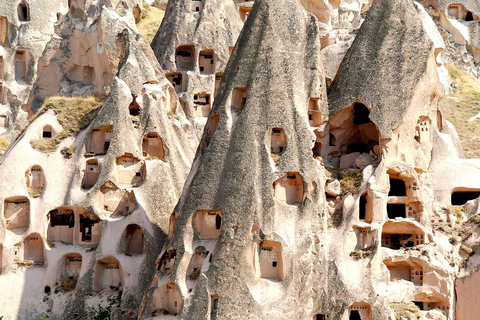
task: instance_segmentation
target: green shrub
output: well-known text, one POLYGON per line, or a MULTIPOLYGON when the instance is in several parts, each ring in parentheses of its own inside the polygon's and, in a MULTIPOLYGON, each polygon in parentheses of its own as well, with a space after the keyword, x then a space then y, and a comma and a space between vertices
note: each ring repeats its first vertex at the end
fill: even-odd
POLYGON ((99 304, 98 303, 97 308, 93 307, 92 307, 90 312, 89 313, 92 320, 111 320, 112 318, 112 309, 115 307, 119 307, 121 303, 121 299, 122 291, 121 291, 115 296, 111 296, 107 298, 107 303, 108 303, 107 307, 103 307, 99 304))

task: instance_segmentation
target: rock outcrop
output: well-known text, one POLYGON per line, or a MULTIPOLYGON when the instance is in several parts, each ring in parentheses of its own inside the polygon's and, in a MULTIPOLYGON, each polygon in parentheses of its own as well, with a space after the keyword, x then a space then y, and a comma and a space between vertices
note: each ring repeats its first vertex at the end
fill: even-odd
POLYGON ((62 16, 68 12, 66 1, 57 0, 36 2, 7 0, 0 3, 0 121, 0 135, 10 140, 18 134, 18 130, 27 123, 27 116, 24 110, 24 106, 27 102, 32 84, 35 80, 37 75, 37 64, 46 44, 54 33, 54 27, 62 16))
MULTIPOLYGON (((144 291, 148 288, 154 270, 153 265, 168 231, 168 218, 179 198, 198 143, 192 127, 186 119, 173 87, 164 75, 150 48, 129 24, 127 20, 122 21, 116 13, 104 7, 97 17, 97 30, 92 37, 101 39, 81 61, 87 64, 105 62, 94 74, 107 75, 109 88, 107 98, 58 97, 46 99, 32 122, 4 155, 0 170, 5 177, 1 199, 3 216, 0 236, 3 272, 0 276, 0 285, 5 291, 0 303, 1 314, 9 319, 33 319, 44 313, 52 319, 86 319, 98 304, 105 305, 114 300, 115 314, 128 318, 136 317, 144 291), (22 279, 28 279, 24 286, 14 285, 22 279), (105 49, 97 50, 102 43, 105 49)), ((49 46, 72 54, 61 59, 50 59, 37 83, 39 87, 45 85, 48 76, 53 77, 51 87, 44 87, 51 95, 62 85, 73 84, 71 80, 65 79, 65 70, 79 66, 72 57, 78 39, 75 35, 68 41, 58 37, 49 46)), ((74 90, 65 94, 75 94, 74 90)))
POLYGON ((172 82, 183 106, 186 115, 195 125, 199 137, 214 101, 215 96, 224 71, 243 24, 238 11, 232 0, 203 0, 199 1, 182 0, 178 1, 170 1, 167 6, 165 17, 152 43, 152 47, 160 64, 167 74, 167 78, 172 82))
MULTIPOLYGON (((308 15, 297 0, 265 1, 255 2, 226 69, 183 195, 171 218, 170 238, 163 248, 157 268, 157 274, 145 299, 144 318, 168 312, 184 319, 233 319, 240 317, 252 319, 270 319, 274 317, 293 319, 309 318, 313 309, 332 308, 321 301, 327 294, 304 289, 318 286, 327 277, 330 264, 326 261, 323 246, 326 240, 323 233, 326 223, 323 212, 323 169, 311 155, 315 135, 312 130, 323 125, 326 115, 326 95, 323 72, 319 52, 319 36, 316 20, 312 15, 308 15), (309 121, 309 108, 320 121, 314 125, 309 121)), ((330 283, 336 283, 337 279, 331 278, 330 283)))
POLYGON ((339 68, 337 75, 330 87, 329 106, 332 116, 330 122, 330 145, 335 148, 324 148, 324 155, 329 163, 334 164, 340 160, 337 153, 366 152, 374 151, 374 146, 384 140, 381 144, 385 154, 381 157, 389 157, 408 162, 425 171, 429 165, 432 140, 431 128, 437 116, 437 104, 441 95, 435 58, 435 48, 426 33, 415 9, 408 1, 399 1, 387 2, 383 1, 373 6, 339 68), (390 143, 397 145, 401 144, 402 148, 395 151, 387 145, 390 143), (348 131, 355 128, 358 124, 359 135, 348 131), (357 150, 360 144, 370 145, 362 150, 357 150), (410 152, 406 150, 418 150, 421 152, 410 152), (347 125, 353 121, 354 126, 347 125), (390 23, 383 22, 388 18, 390 23))
MULTIPOLYGON (((448 93, 464 74, 444 63, 453 63, 476 75, 479 6, 475 1, 345 0, 151 0, 154 5, 166 8, 165 18, 150 47, 134 25, 149 11, 140 0, 86 1, 19 3, 0 4, 0 94, 0 136, 10 138, 19 133, 1 159, 0 232, 0 319, 200 319, 385 320, 396 319, 475 320, 480 249, 480 159, 466 159, 455 127, 446 119, 452 110, 438 107, 442 92, 448 93)), ((469 91, 474 105, 477 94, 469 91)))

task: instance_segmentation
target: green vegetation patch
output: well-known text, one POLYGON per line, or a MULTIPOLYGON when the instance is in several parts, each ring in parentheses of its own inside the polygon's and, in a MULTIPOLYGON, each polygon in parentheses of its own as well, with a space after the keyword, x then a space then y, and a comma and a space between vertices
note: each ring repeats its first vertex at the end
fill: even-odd
POLYGON ((445 96, 441 99, 440 104, 445 119, 449 121, 455 126, 463 148, 466 158, 480 158, 480 118, 469 122, 469 120, 480 113, 480 81, 468 75, 458 68, 452 65, 447 65, 450 76, 454 82, 456 89, 451 93, 445 96))
POLYGON ((463 214, 464 214, 462 206, 456 206, 450 205, 448 209, 448 211, 456 217, 456 222, 457 224, 462 222, 463 218, 463 214))
POLYGON ((62 125, 63 129, 62 131, 51 138, 45 139, 36 139, 31 141, 30 143, 33 148, 41 152, 48 153, 56 151, 59 144, 66 138, 72 135, 75 135, 83 129, 87 127, 95 117, 103 103, 103 99, 95 97, 89 97, 85 98, 81 97, 51 97, 46 99, 43 105, 29 122, 33 122, 38 117, 50 109, 54 110, 57 116, 58 122, 62 125))
POLYGON ((375 254, 377 250, 377 245, 376 243, 366 248, 356 250, 351 252, 350 255, 352 257, 356 260, 362 259, 371 256, 375 255, 375 254))
POLYGON ((334 179, 339 180, 342 188, 342 194, 355 194, 359 191, 363 181, 363 177, 361 168, 357 170, 347 169, 326 168, 326 175, 327 179, 334 179))
POLYGON ((118 295, 113 295, 108 297, 107 300, 108 305, 106 307, 102 307, 102 305, 98 304, 96 308, 92 307, 89 313, 90 317, 91 320, 108 320, 112 319, 112 315, 114 310, 119 308, 121 304, 121 299, 122 291, 119 291, 118 295))
POLYGON ((147 4, 144 4, 141 18, 138 24, 137 23, 137 28, 139 33, 144 36, 148 43, 151 43, 161 24, 165 14, 165 11, 159 9, 155 7, 152 7, 147 4))
POLYGON ((9 143, 9 142, 6 138, 2 137, 0 137, 0 151, 4 151, 8 149, 9 143))
POLYGON ((420 308, 417 306, 412 302, 402 302, 400 303, 391 303, 390 306, 393 311, 394 311, 396 320, 397 319, 415 319, 422 318, 422 315, 420 311, 420 308))

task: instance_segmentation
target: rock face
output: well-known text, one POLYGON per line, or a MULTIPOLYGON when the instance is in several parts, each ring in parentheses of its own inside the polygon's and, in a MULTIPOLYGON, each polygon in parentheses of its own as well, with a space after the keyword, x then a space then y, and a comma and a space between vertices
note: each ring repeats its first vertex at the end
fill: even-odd
POLYGON ((480 249, 480 159, 464 159, 460 138, 437 106, 443 90, 448 92, 451 81, 442 60, 455 60, 472 74, 476 72, 478 5, 475 1, 345 0, 189 0, 153 1, 168 10, 151 48, 135 27, 144 7, 139 0, 47 2, 43 7, 36 3, 12 3, 0 4, 1 79, 5 117, 3 137, 20 132, 0 161, 0 289, 0 315, 7 319, 39 319, 42 314, 50 319, 263 319, 306 320, 475 319, 480 249), (27 47, 25 61, 16 54, 27 47))
MULTIPOLYGON (((52 319, 87 319, 98 304, 106 305, 107 298, 122 297, 114 305, 117 316, 135 318, 144 292, 149 286, 154 269, 149 267, 154 263, 168 232, 168 218, 178 200, 198 143, 191 126, 185 118, 174 89, 161 70, 150 48, 129 24, 114 12, 104 7, 97 15, 97 31, 93 34, 105 43, 104 51, 98 49, 98 43, 80 60, 85 63, 104 63, 101 75, 109 76, 109 94, 97 106, 82 113, 84 107, 92 104, 89 99, 78 97, 59 97, 47 99, 32 122, 6 153, 0 166, 0 170, 7 178, 3 181, 1 199, 3 216, 0 236, 3 272, 0 276, 0 287, 4 288, 4 298, 0 300, 2 315, 9 319, 34 319, 44 312, 52 319), (24 286, 15 285, 23 279, 29 279, 24 286)), ((81 33, 64 41, 59 36, 49 44, 46 56, 53 50, 55 54, 71 52, 62 59, 50 59, 45 68, 51 71, 38 77, 37 88, 45 85, 47 76, 56 77, 50 81, 59 86, 44 88, 50 93, 63 84, 73 84, 58 73, 77 66, 74 56, 76 41, 86 35, 81 33)))
MULTIPOLYGON (((90 7, 90 11, 87 18, 88 4, 73 2, 69 13, 58 22, 56 34, 47 45, 43 55, 39 62, 39 69, 38 78, 32 90, 32 95, 29 100, 28 111, 35 113, 41 106, 45 98, 59 93, 65 96, 85 96, 89 95, 106 96, 109 91, 119 67, 123 62, 129 46, 128 39, 122 38, 122 27, 134 28, 134 17, 132 12, 122 6, 116 7, 116 11, 126 14, 125 18, 121 19, 122 23, 116 23, 119 18, 118 13, 113 10, 94 5, 90 7)), ((139 44, 144 47, 148 46, 144 39, 140 39, 139 44)), ((133 94, 140 94, 134 90, 133 94)))
MULTIPOLYGON (((222 80, 186 189, 171 219, 170 239, 163 248, 158 267, 158 273, 146 298, 144 318, 167 311, 186 319, 234 319, 241 315, 250 319, 269 319, 273 316, 283 319, 298 319, 310 317, 311 308, 321 309, 321 297, 311 300, 311 291, 304 288, 317 287, 328 274, 322 245, 326 242, 321 230, 327 226, 323 211, 323 174, 318 162, 313 159, 311 152, 315 135, 308 116, 310 101, 315 100, 317 115, 326 116, 324 76, 319 54, 319 36, 315 17, 307 14, 298 2, 290 0, 274 1, 267 0, 255 2, 222 80), (291 227, 303 224, 302 231, 291 227), (312 255, 316 255, 317 260, 310 265, 312 255), (303 308, 307 301, 311 307, 303 308)), ((316 127, 325 122, 323 118, 316 127)))
POLYGON ((66 1, 55 0, 46 2, 42 1, 37 2, 5 0, 0 3, 0 129, 0 135, 10 140, 18 134, 18 129, 26 124, 26 115, 22 108, 27 101, 32 84, 35 80, 37 73, 37 64, 46 44, 54 33, 54 26, 68 10, 66 1))
POLYGON ((439 0, 426 0, 421 2, 437 25, 445 41, 447 51, 443 54, 443 58, 446 62, 454 64, 463 70, 478 78, 479 72, 477 64, 480 60, 480 42, 478 24, 480 12, 480 4, 476 1, 463 0, 461 1, 439 0))
POLYGON ((182 0, 178 1, 169 1, 164 19, 161 26, 152 42, 152 47, 160 64, 167 74, 167 78, 172 82, 183 106, 186 115, 195 125, 200 136, 217 92, 224 71, 243 24, 233 0, 203 0, 199 1, 182 0))
POLYGON ((426 170, 430 159, 431 141, 432 137, 431 128, 437 116, 437 104, 441 93, 438 84, 438 77, 432 43, 424 30, 414 6, 407 4, 407 1, 381 2, 381 4, 372 7, 355 40, 346 55, 330 88, 329 103, 330 113, 334 115, 330 121, 330 145, 336 147, 323 150, 336 150, 326 155, 329 161, 335 161, 336 151, 349 153, 359 148, 361 152, 368 152, 383 139, 382 148, 390 149, 388 143, 401 144, 404 151, 400 151, 393 157, 400 160, 415 163, 416 167, 426 170), (351 136, 356 133, 347 131, 357 128, 348 125, 349 120, 358 125, 360 137, 351 136), (386 18, 392 19, 390 24, 383 23, 386 18), (420 152, 409 153, 405 150, 419 150, 420 152))

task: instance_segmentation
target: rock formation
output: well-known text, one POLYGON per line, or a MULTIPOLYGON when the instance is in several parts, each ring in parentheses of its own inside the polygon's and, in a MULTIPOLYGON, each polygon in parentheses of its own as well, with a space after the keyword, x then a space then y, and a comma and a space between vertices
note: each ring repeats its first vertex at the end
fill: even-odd
POLYGON ((401 319, 476 320, 480 261, 479 250, 480 159, 466 159, 458 133, 439 106, 441 97, 458 87, 451 63, 476 76, 479 6, 475 1, 345 0, 156 0, 151 3, 166 10, 165 17, 150 47, 135 26, 149 10, 140 0, 108 1, 30 2, 0 4, 0 79, 1 83, 0 136, 13 141, 1 159, 0 232, 0 318, 7 319, 247 319, 380 320, 401 319))
POLYGON ((16 137, 17 130, 26 124, 26 115, 23 109, 30 93, 31 85, 36 80, 38 60, 41 56, 45 46, 54 32, 54 27, 68 10, 66 1, 55 0, 46 2, 16 1, 9 0, 0 2, 0 125, 0 135, 9 139, 16 137))
MULTIPOLYGON (((144 290, 148 287, 154 269, 149 267, 154 263, 168 231, 168 218, 178 199, 189 170, 197 143, 192 127, 186 120, 174 90, 159 66, 150 48, 129 24, 128 20, 121 20, 115 12, 105 7, 98 12, 95 26, 90 25, 86 33, 54 38, 48 45, 43 58, 44 66, 35 85, 37 97, 46 97, 53 94, 76 95, 75 89, 86 90, 101 97, 108 85, 108 96, 103 99, 61 96, 45 99, 42 108, 31 106, 35 115, 32 122, 5 155, 0 170, 5 176, 1 201, 3 210, 1 241, 3 273, 0 277, 0 287, 7 289, 0 304, 3 316, 13 319, 34 319, 44 312, 52 319, 87 319, 91 309, 113 297, 122 297, 116 306, 117 314, 129 318, 136 317, 144 290), (78 50, 78 38, 93 38, 97 40, 85 56, 69 54, 78 50), (67 78, 91 74, 91 84, 67 78), (26 286, 11 286, 26 279, 26 286), (91 73, 84 71, 97 62, 91 73)), ((75 25, 82 25, 88 21, 79 17, 75 25)))
POLYGON ((233 0, 203 0, 197 1, 181 0, 179 1, 169 1, 166 11, 166 15, 152 43, 152 47, 161 66, 167 72, 166 76, 173 84, 183 106, 186 115, 196 126, 198 135, 200 136, 212 105, 225 68, 230 57, 231 52, 243 25, 233 0))
MULTIPOLYGON (((312 154, 315 138, 314 129, 323 125, 326 119, 326 95, 323 72, 319 52, 319 37, 316 19, 306 13, 298 1, 283 0, 279 1, 257 1, 251 11, 226 69, 197 154, 186 188, 171 218, 170 240, 164 245, 158 264, 157 274, 145 299, 145 309, 143 316, 148 318, 164 314, 177 314, 180 319, 234 319, 240 315, 249 319, 278 318, 306 318, 310 311, 293 302, 293 297, 305 303, 313 292, 304 288, 317 287, 327 276, 327 263, 322 263, 324 239, 322 230, 327 225, 323 210, 322 190, 323 170, 312 154)), ((317 300, 315 308, 321 308, 317 300)))

